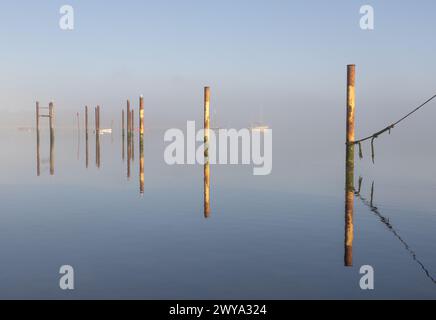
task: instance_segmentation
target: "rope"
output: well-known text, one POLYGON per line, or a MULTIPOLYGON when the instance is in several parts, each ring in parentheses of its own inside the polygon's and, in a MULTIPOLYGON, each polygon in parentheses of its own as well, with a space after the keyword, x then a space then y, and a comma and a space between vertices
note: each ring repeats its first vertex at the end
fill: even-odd
POLYGON ((373 159, 374 157, 374 140, 384 133, 389 132, 390 135, 392 129, 415 113, 416 112, 436 98, 436 93, 435 95, 414 109, 399 120, 398 121, 393 123, 385 128, 369 136, 362 139, 347 143, 349 144, 347 145, 352 145, 361 144, 361 143, 371 139, 371 141, 373 152, 373 159))

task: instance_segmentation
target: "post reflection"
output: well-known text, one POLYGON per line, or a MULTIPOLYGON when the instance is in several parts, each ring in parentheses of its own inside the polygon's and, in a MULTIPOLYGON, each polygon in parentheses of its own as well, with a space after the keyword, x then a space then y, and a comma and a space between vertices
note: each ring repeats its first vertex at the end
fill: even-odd
POLYGON ((346 267, 351 267, 353 264, 353 250, 354 228, 353 220, 354 214, 354 145, 348 145, 346 151, 346 157, 345 190, 345 238, 344 245, 345 249, 344 262, 346 267))

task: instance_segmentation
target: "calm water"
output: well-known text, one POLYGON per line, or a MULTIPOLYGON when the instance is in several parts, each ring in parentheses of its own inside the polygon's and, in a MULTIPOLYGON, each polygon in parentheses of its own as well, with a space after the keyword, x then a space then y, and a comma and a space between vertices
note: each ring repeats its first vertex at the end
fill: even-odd
POLYGON ((0 263, 0 298, 185 298, 189 299, 232 298, 436 298, 436 232, 436 210, 434 204, 436 176, 431 164, 436 158, 430 154, 396 156, 401 150, 380 142, 376 166, 372 165, 367 157, 356 165, 356 189, 359 175, 363 177, 361 195, 367 202, 355 198, 354 218, 353 267, 344 266, 345 214, 344 195, 344 154, 342 136, 333 134, 326 144, 314 147, 306 143, 299 143, 296 135, 289 135, 278 128, 274 133, 274 158, 273 173, 266 177, 253 177, 251 166, 211 166, 211 216, 205 220, 203 208, 203 168, 199 166, 167 166, 163 160, 163 130, 151 130, 146 133, 144 153, 144 194, 140 194, 138 135, 135 140, 131 177, 127 179, 127 153, 123 161, 120 135, 101 136, 100 169, 96 165, 95 136, 90 132, 89 147, 89 165, 86 169, 84 132, 79 140, 74 130, 57 130, 54 154, 54 175, 50 175, 49 132, 41 131, 40 173, 37 177, 36 134, 3 129, 0 140, 2 147, 0 162, 1 184, 0 263), (75 268, 76 291, 64 292, 59 289, 59 267, 67 263, 75 268), (372 265, 375 270, 375 291, 361 291, 359 270, 361 265, 372 265), (368 206, 374 180, 373 207, 368 206))

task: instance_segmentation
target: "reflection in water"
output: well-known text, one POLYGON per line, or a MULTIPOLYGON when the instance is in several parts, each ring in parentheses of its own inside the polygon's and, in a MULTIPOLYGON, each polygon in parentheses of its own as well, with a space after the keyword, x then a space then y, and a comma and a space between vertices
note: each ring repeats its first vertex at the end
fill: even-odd
POLYGON ((205 218, 210 218, 210 172, 209 151, 209 147, 210 125, 210 88, 205 86, 204 93, 204 162, 205 160, 204 167, 204 214, 205 218))
POLYGON ((413 260, 418 263, 426 275, 432 282, 436 284, 436 280, 433 278, 428 270, 420 260, 418 259, 416 254, 399 234, 390 222, 389 218, 387 218, 381 214, 379 210, 374 204, 374 182, 372 182, 370 199, 369 201, 361 195, 360 191, 363 178, 359 178, 359 188, 356 193, 356 197, 360 199, 364 205, 366 205, 374 215, 378 217, 379 219, 387 228, 403 245, 407 252, 411 255, 413 260))
POLYGON ((353 264, 353 250, 354 228, 353 220, 354 208, 354 145, 347 145, 346 150, 346 170, 345 177, 346 175, 345 184, 345 238, 344 245, 345 249, 344 262, 346 267, 351 267, 353 264))

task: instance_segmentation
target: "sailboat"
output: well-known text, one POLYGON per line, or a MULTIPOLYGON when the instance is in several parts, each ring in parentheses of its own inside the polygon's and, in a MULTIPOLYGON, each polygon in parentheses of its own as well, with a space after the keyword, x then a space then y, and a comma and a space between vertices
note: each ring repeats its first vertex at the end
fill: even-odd
POLYGON ((261 113, 260 118, 261 120, 257 122, 255 122, 250 126, 251 131, 258 131, 262 132, 270 128, 269 127, 269 126, 264 123, 263 118, 263 107, 261 107, 261 113))

